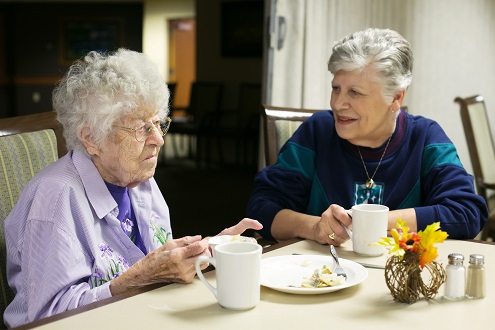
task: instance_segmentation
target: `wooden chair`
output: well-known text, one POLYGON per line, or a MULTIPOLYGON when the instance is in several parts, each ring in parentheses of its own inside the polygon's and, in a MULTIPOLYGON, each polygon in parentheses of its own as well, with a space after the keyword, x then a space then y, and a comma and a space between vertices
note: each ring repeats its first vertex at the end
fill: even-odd
POLYGON ((267 165, 272 165, 276 163, 278 155, 280 149, 298 128, 300 124, 314 113, 321 110, 308 109, 288 108, 269 106, 265 105, 261 112, 261 116, 264 130, 264 137, 265 159, 267 165))
POLYGON ((17 201, 26 183, 40 170, 67 153, 65 141, 62 134, 62 125, 57 121, 55 112, 45 112, 36 114, 0 119, 0 269, 0 285, 2 292, 0 299, 0 315, 2 315, 6 307, 12 300, 14 295, 8 285, 6 275, 6 255, 3 222, 17 201))
POLYGON ((489 210, 489 218, 487 223, 481 233, 481 239, 486 240, 490 238, 495 241, 495 147, 485 104, 483 96, 478 95, 465 98, 458 97, 453 100, 460 105, 460 112, 474 174, 477 192, 480 195, 485 199, 489 210))

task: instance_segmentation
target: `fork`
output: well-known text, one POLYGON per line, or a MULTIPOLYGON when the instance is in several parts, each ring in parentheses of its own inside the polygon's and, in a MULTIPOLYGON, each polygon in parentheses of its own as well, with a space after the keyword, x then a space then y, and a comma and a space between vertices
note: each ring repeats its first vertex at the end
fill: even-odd
POLYGON ((334 270, 334 274, 335 272, 338 276, 342 276, 347 279, 347 275, 343 268, 340 265, 338 256, 336 251, 333 245, 330 245, 330 252, 332 256, 336 262, 336 267, 334 270))

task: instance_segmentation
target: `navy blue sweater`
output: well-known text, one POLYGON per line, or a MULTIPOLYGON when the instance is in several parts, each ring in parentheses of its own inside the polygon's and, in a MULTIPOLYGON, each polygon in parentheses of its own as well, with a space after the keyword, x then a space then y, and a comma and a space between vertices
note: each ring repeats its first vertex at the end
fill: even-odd
MULTIPOLYGON (((284 208, 308 214, 319 216, 333 203, 346 208, 365 202, 387 205, 390 210, 412 208, 416 211, 418 230, 422 230, 429 224, 440 221, 441 229, 449 233, 449 238, 462 239, 474 238, 486 223, 488 212, 484 199, 475 193, 472 176, 466 172, 460 161, 455 147, 440 126, 432 120, 402 112, 398 116, 396 128, 381 164, 374 178, 376 186, 370 190, 365 187, 367 177, 357 147, 337 135, 332 111, 321 111, 306 120, 282 148, 276 164, 263 169, 255 176, 254 189, 247 208, 247 216, 260 221, 265 227, 259 232, 264 238, 271 239, 271 225, 276 214, 284 208)), ((373 174, 385 148, 385 144, 378 148, 359 147, 369 174, 373 174)))

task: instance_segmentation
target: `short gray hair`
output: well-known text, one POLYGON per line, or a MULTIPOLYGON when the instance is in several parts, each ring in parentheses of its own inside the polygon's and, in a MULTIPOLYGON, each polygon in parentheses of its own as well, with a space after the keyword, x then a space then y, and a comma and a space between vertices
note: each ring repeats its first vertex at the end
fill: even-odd
POLYGON ((412 80, 413 56, 409 42, 405 39, 397 32, 389 29, 368 28, 364 30, 353 33, 336 42, 332 49, 332 54, 329 59, 328 66, 329 71, 333 74, 340 70, 349 71, 362 70, 373 64, 377 72, 377 80, 382 86, 383 96, 392 98, 400 90, 407 89, 412 80))
POLYGON ((89 52, 84 58, 75 62, 54 89, 52 97, 53 108, 57 113, 57 118, 63 126, 68 150, 77 150, 86 151, 79 138, 80 130, 86 126, 91 127, 93 142, 99 145, 106 139, 112 130, 112 126, 121 118, 141 108, 156 109, 160 117, 167 116, 169 109, 169 90, 163 78, 159 73, 155 64, 144 54, 126 49, 118 49, 116 52, 106 54, 94 51, 89 52))

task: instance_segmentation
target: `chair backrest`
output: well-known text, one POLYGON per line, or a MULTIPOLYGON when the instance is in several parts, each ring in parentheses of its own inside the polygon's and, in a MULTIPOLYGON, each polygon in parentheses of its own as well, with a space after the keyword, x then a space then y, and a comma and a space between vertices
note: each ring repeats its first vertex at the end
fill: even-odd
POLYGON ((491 196, 495 193, 495 164, 495 147, 492 136, 491 131, 483 96, 477 95, 465 98, 457 97, 454 101, 460 104, 460 112, 465 134, 471 160, 478 194, 484 197, 488 205, 491 196))
POLYGON ((57 141, 57 149, 59 158, 66 154, 67 150, 64 137, 63 136, 63 128, 60 122, 56 118, 56 113, 50 110, 49 112, 45 112, 27 115, 5 118, 0 118, 0 136, 4 136, 41 130, 46 129, 51 129, 54 131, 57 141))
POLYGON ((7 283, 6 272, 6 254, 3 222, 17 201, 25 185, 37 172, 67 153, 65 141, 63 137, 61 124, 56 119, 54 111, 36 114, 0 119, 0 269, 0 285, 2 292, 0 299, 0 315, 2 315, 6 307, 12 300, 14 295, 7 283))
POLYGON ((275 165, 280 149, 302 123, 304 121, 314 113, 322 110, 295 108, 286 108, 270 106, 264 106, 261 112, 261 115, 264 128, 264 140, 265 156, 267 165, 275 165))
POLYGON ((200 117, 206 113, 210 112, 219 111, 221 106, 221 102, 223 90, 223 84, 220 82, 193 82, 191 87, 190 102, 187 111, 190 116, 196 117, 195 120, 196 120, 200 117))

